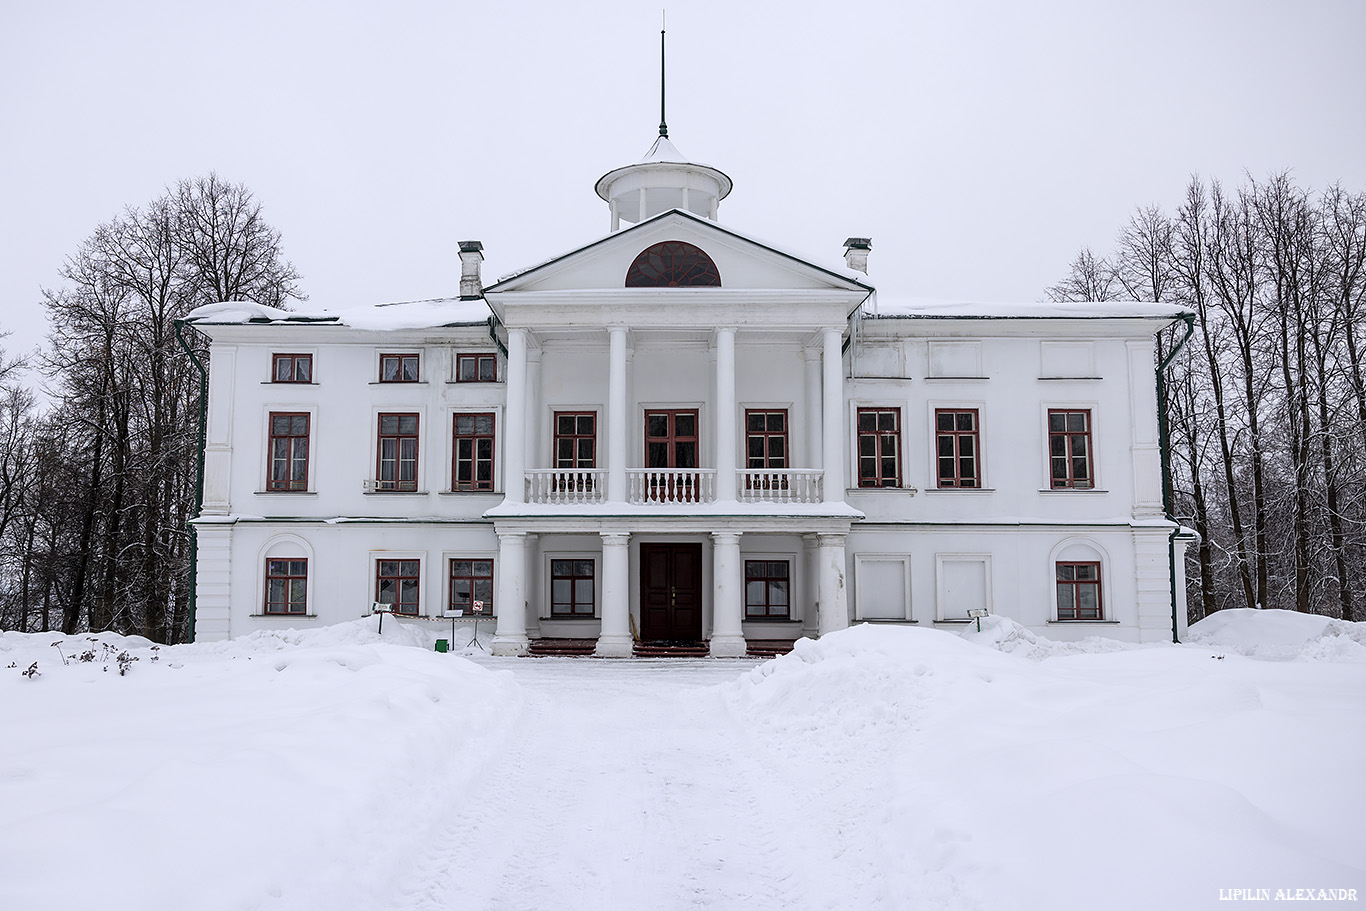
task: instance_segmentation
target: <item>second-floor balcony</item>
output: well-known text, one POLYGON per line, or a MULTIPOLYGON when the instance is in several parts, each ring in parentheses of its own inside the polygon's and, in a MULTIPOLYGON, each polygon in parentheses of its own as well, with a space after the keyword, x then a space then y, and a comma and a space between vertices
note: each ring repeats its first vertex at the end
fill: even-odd
MULTIPOLYGON (((633 504, 656 504, 681 507, 717 501, 718 472, 714 469, 634 468, 625 470, 626 502, 633 504)), ((735 499, 746 504, 818 504, 822 498, 822 472, 818 469, 748 469, 735 472, 735 499)), ((526 469, 526 501, 531 504, 552 505, 602 504, 607 502, 607 469, 526 469)))

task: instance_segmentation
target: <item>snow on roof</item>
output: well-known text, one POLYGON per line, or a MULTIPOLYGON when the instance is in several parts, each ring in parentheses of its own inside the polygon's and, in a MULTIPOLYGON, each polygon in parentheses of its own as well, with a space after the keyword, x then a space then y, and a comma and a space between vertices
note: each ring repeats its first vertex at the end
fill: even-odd
POLYGON ((247 302, 226 302, 198 307, 186 316, 187 321, 209 324, 282 323, 309 323, 320 322, 368 330, 392 330, 432 328, 446 326, 483 324, 489 319, 491 311, 482 299, 437 298, 426 300, 388 303, 348 308, 288 311, 247 302))
POLYGON ((890 301, 880 298, 874 308, 865 307, 865 314, 873 318, 895 319, 912 318, 966 319, 1084 319, 1107 318, 1178 319, 1195 313, 1187 308, 1172 304, 1119 301, 1097 302, 985 302, 901 298, 890 301))
POLYGON ((666 136, 660 136, 655 141, 645 155, 637 163, 667 162, 672 163, 689 163, 687 159, 666 136))

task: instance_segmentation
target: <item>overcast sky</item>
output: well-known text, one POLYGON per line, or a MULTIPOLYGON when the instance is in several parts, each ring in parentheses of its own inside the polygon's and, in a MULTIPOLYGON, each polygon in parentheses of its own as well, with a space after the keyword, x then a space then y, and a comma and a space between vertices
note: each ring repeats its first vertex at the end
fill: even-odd
MULTIPOLYGON (((883 297, 1036 301, 1084 243, 1104 251, 1136 205, 1174 206, 1192 172, 1232 183, 1289 167, 1305 186, 1366 190, 1366 3, 1361 0, 1074 0, 903 2, 691 0, 669 4, 668 123, 679 150, 732 176, 736 188, 720 207, 720 222, 827 265, 838 264, 846 236, 872 236, 870 279, 883 297)), ((657 135, 659 4, 567 2, 249 2, 84 2, 0 0, 0 322, 12 354, 42 341, 41 287, 57 285, 62 260, 125 205, 143 205, 176 180, 214 172, 253 189, 303 277, 311 309, 456 294, 459 239, 483 240, 486 276, 496 277, 607 233, 609 210, 591 189, 599 175, 640 158, 657 135)))

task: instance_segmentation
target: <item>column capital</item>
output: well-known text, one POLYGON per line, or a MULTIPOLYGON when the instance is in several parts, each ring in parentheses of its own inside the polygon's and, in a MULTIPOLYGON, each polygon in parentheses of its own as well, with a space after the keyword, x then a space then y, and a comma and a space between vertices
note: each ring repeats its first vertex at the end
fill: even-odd
POLYGON ((516 545, 525 543, 528 537, 528 533, 524 532, 498 532, 497 536, 501 544, 509 544, 516 545))
POLYGON ((821 533, 816 535, 819 545, 823 547, 841 547, 845 546, 847 536, 843 534, 837 534, 821 533))
POLYGON ((625 547, 630 545, 630 533, 613 532, 600 532, 603 547, 625 547))
POLYGON ((738 532, 712 532, 710 535, 715 545, 733 545, 738 546, 742 533, 738 532))

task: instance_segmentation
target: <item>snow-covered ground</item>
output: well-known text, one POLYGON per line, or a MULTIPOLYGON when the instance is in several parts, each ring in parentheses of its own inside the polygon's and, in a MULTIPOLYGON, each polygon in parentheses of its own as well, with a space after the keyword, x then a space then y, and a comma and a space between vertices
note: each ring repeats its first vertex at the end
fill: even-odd
POLYGON ((811 643, 776 661, 517 660, 432 652, 434 634, 390 622, 380 638, 371 619, 308 633, 262 633, 225 643, 154 649, 143 639, 0 634, 0 909, 329 909, 878 909, 1177 909, 1218 907, 1237 890, 1351 890, 1366 904, 1366 626, 1273 612, 1228 611, 1194 626, 1188 645, 1135 648, 1100 639, 1054 644, 998 617, 961 636, 930 630, 863 626, 811 643), (119 674, 118 654, 137 659, 119 674))

